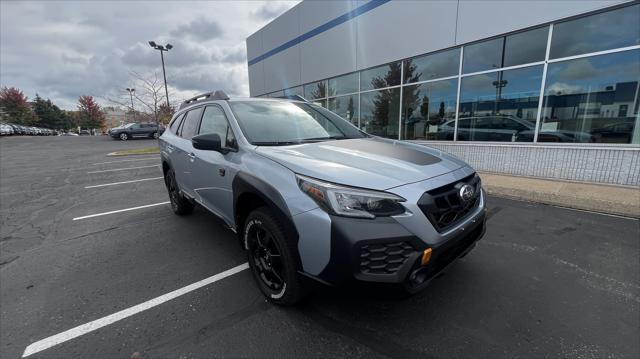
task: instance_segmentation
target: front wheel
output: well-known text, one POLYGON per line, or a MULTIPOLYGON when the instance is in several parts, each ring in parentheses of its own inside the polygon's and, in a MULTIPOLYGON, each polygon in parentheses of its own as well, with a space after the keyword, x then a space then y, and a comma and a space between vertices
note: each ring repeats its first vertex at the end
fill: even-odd
POLYGON ((125 141, 127 141, 129 139, 129 135, 126 133, 121 133, 119 136, 120 140, 125 141))
POLYGON ((159 135, 158 137, 158 132, 154 132, 152 135, 152 136, 154 139, 158 139, 159 135))
POLYGON ((305 292, 297 271, 298 265, 296 243, 284 226, 265 206, 255 210, 249 214, 244 227, 243 238, 248 256, 248 261, 254 277, 261 291, 269 301, 279 305, 294 305, 304 298, 305 292))

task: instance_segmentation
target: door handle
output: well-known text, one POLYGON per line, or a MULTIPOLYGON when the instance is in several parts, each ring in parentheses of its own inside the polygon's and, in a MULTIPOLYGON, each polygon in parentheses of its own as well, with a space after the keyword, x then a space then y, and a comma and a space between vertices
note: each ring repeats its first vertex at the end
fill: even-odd
POLYGON ((196 156, 194 153, 188 153, 188 157, 189 157, 191 161, 195 160, 196 156))

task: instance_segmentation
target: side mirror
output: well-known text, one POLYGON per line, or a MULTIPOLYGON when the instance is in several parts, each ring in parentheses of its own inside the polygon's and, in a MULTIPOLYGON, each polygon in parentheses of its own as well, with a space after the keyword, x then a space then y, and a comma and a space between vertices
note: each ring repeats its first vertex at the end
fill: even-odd
POLYGON ((209 133, 207 134, 197 135, 192 138, 192 144, 195 149, 221 152, 225 152, 224 151, 221 145, 221 140, 219 135, 214 133, 209 133))

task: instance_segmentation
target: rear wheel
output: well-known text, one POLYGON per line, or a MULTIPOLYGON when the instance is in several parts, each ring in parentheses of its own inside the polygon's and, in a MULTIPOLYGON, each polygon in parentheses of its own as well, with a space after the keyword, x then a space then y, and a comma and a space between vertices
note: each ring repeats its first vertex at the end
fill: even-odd
POLYGON ((154 139, 158 139, 158 132, 153 132, 152 136, 154 139))
POLYGON ((281 305, 293 305, 303 299, 305 292, 297 272, 297 253, 296 244, 280 221, 265 207, 261 207, 250 213, 246 221, 244 228, 243 238, 248 255, 248 260, 254 277, 260 289, 270 302, 281 305))
POLYGON ((121 133, 119 136, 120 140, 125 141, 129 139, 129 135, 126 133, 121 133))
POLYGON ((180 193, 179 187, 178 187, 173 170, 168 170, 165 175, 165 182, 168 192, 170 200, 171 207, 175 214, 180 215, 186 215, 192 213, 194 208, 194 204, 192 203, 180 193))

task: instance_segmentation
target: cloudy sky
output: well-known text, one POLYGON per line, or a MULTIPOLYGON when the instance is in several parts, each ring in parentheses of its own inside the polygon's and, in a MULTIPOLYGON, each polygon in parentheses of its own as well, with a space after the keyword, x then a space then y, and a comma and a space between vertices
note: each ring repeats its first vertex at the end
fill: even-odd
POLYGON ((225 1, 195 2, 161 1, 155 2, 93 1, 31 2, 1 1, 0 6, 0 85, 18 87, 31 99, 38 93, 41 97, 49 98, 62 108, 75 109, 79 95, 92 95, 106 105, 110 104, 104 99, 122 97, 125 88, 133 86, 131 71, 146 75, 157 71, 161 75, 159 52, 149 47, 148 41, 153 40, 161 44, 171 43, 174 47, 165 57, 169 87, 173 97, 182 99, 214 89, 225 89, 230 95, 245 96, 249 95, 245 38, 294 5, 299 1, 225 1))

